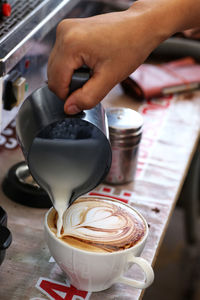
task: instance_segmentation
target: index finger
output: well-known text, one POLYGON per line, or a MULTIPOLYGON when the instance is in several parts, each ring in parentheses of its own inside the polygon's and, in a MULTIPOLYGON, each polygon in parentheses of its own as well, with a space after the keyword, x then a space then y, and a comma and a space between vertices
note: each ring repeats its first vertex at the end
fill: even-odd
POLYGON ((58 97, 64 100, 66 97, 69 91, 69 87, 74 69, 70 67, 68 63, 63 61, 63 60, 62 56, 57 54, 55 49, 53 49, 51 54, 49 58, 48 65, 47 73, 48 79, 48 85, 49 89, 55 93, 58 97))

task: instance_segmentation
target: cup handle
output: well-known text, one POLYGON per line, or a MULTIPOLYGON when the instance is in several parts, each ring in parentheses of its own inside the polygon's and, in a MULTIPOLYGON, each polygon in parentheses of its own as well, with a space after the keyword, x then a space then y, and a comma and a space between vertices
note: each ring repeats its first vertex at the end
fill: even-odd
POLYGON ((150 264, 144 259, 140 257, 138 257, 132 256, 128 262, 129 263, 134 263, 138 265, 143 271, 145 275, 145 281, 140 281, 128 278, 129 277, 122 276, 118 278, 117 282, 132 286, 139 289, 144 289, 151 285, 154 279, 154 272, 150 264))

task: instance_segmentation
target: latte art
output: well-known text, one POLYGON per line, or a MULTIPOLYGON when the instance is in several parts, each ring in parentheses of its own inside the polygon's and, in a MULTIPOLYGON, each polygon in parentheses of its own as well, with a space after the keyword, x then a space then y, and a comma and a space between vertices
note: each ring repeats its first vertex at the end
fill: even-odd
MULTIPOLYGON (((134 210, 123 204, 110 200, 83 198, 75 201, 66 211, 63 217, 63 226, 60 239, 72 246, 89 251, 102 252, 110 252, 117 251, 132 247, 139 241, 140 241, 145 234, 145 225, 143 220, 134 210)), ((49 223, 51 230, 56 233, 57 216, 55 211, 52 212, 52 224, 49 223)))

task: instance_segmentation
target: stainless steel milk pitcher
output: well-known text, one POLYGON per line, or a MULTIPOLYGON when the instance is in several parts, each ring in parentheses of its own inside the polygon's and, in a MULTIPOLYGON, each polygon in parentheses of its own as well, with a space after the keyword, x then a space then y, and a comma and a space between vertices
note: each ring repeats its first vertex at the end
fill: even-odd
MULTIPOLYGON (((71 165, 71 160, 74 160, 76 167, 80 165, 81 171, 84 167, 87 174, 87 178, 83 179, 81 183, 74 188, 70 201, 70 204, 79 196, 91 190, 101 182, 108 173, 111 163, 111 159, 112 153, 110 143, 108 137, 109 134, 106 115, 101 103, 89 110, 86 110, 76 115, 66 115, 64 111, 64 101, 60 99, 45 85, 31 94, 23 103, 18 113, 16 120, 16 130, 18 139, 31 174, 38 184, 50 194, 49 186, 45 185, 42 177, 38 172, 39 168, 48 155, 49 149, 48 144, 53 142, 53 149, 54 153, 52 157, 52 162, 54 161, 55 168, 50 170, 51 160, 42 168, 46 168, 45 172, 55 172, 59 173, 56 168, 57 166, 56 159, 60 160, 56 154, 59 150, 60 141, 68 143, 64 150, 70 158, 70 164, 71 172, 73 172, 73 168, 71 165), (36 149, 33 143, 39 139, 42 143, 47 142, 47 147, 43 156, 38 163, 34 157, 36 149), (96 145, 97 151, 91 152, 90 149, 96 145), (76 145, 79 145, 79 150, 76 149, 76 145)), ((70 93, 79 88, 89 79, 89 73, 84 68, 76 71, 73 75, 70 87, 70 93)), ((64 155, 62 150, 61 156, 64 155)), ((42 146, 38 144, 41 149, 42 146)))

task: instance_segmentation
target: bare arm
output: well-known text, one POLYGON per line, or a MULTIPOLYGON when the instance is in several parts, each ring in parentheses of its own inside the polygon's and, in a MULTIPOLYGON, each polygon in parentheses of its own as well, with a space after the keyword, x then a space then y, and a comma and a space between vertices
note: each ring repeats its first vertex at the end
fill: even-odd
POLYGON ((136 2, 126 11, 95 16, 90 18, 82 19, 70 19, 64 20, 58 25, 57 32, 56 42, 49 58, 48 69, 48 80, 49 88, 53 91, 61 98, 65 100, 67 98, 68 88, 74 70, 85 64, 93 70, 93 76, 82 88, 71 94, 65 103, 65 112, 72 114, 76 113, 81 110, 91 108, 101 101, 110 90, 118 83, 124 79, 137 68, 160 43, 176 32, 195 27, 200 26, 200 0, 140 0, 136 2))

